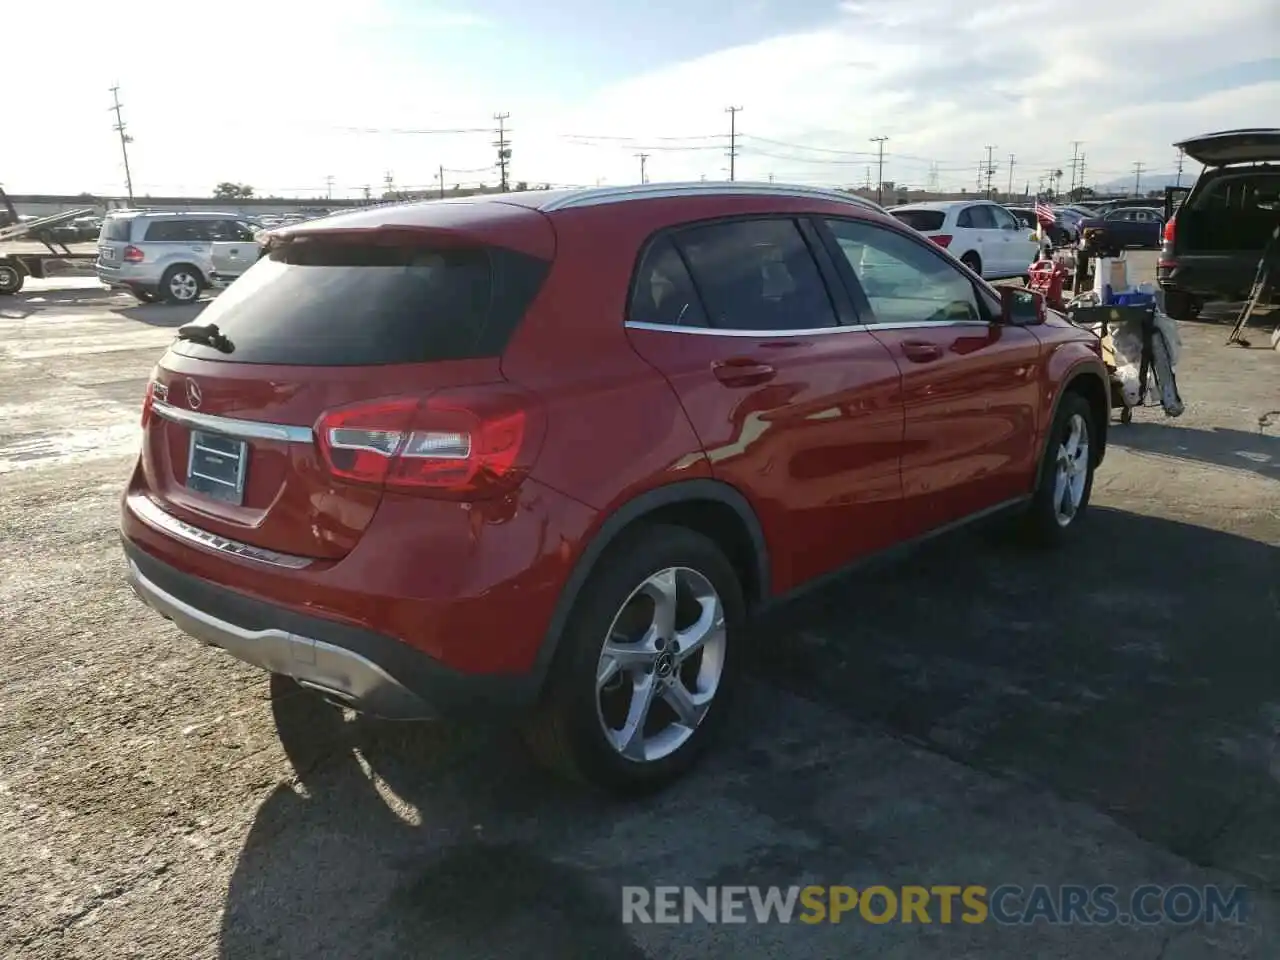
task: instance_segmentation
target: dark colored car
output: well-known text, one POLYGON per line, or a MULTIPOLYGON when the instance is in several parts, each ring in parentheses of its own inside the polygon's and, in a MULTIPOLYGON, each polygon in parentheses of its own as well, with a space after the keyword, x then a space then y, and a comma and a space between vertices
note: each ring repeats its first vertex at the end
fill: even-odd
POLYGON ((1241 301, 1249 295, 1264 248, 1273 232, 1280 223, 1280 129, 1243 129, 1203 135, 1175 145, 1205 167, 1192 188, 1170 188, 1166 194, 1166 223, 1157 274, 1168 314, 1179 319, 1194 319, 1208 301, 1241 301))
POLYGON ((1106 441, 1109 388, 1097 338, 1047 311, 1034 292, 990 287, 945 251, 867 202, 823 190, 739 182, 511 194, 371 208, 278 231, 265 256, 178 336, 156 366, 144 399, 142 450, 121 504, 128 577, 140 598, 195 637, 353 708, 395 718, 516 712, 542 757, 578 777, 622 791, 656 786, 687 768, 723 721, 743 657, 747 616, 871 555, 1001 511, 1014 511, 1027 532, 1053 543, 1078 527, 1106 441))
POLYGON ((1080 226, 1081 235, 1088 230, 1101 230, 1119 247, 1159 248, 1164 224, 1163 210, 1152 207, 1129 206, 1116 208, 1102 215, 1082 220, 1080 226))
MULTIPOLYGON (((1073 239, 1073 231, 1064 220, 1060 212, 1057 217, 1057 222, 1048 230, 1050 243, 1055 247, 1068 245, 1073 239)), ((1016 207, 1006 206, 1005 209, 1015 216, 1023 225, 1033 231, 1037 229, 1039 225, 1034 208, 1028 207, 1016 207)))

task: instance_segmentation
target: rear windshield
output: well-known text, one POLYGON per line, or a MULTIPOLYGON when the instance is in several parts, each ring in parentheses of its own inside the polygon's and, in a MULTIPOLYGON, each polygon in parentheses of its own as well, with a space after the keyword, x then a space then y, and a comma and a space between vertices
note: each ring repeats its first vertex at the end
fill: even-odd
POLYGON ((900 211, 889 211, 893 216, 908 226, 920 232, 929 232, 941 230, 945 219, 945 212, 933 210, 904 210, 900 211))
POLYGON ((130 241, 130 233, 133 217, 116 217, 104 220, 101 230, 100 239, 112 241, 125 242, 130 241))
POLYGON ((493 248, 461 250, 304 241, 284 244, 259 261, 225 291, 199 316, 199 324, 215 324, 232 345, 228 353, 187 341, 176 341, 172 348, 176 353, 205 359, 268 364, 338 366, 425 362, 499 355, 545 276, 547 263, 522 254, 493 248))

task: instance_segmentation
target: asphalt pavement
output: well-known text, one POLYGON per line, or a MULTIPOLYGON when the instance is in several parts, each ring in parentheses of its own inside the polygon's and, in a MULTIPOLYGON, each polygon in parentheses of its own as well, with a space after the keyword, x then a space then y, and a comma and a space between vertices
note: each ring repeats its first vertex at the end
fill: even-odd
POLYGON ((758 958, 1275 958, 1280 949, 1280 352, 1224 346, 1225 326, 1185 323, 1179 385, 1188 410, 1178 420, 1145 408, 1128 427, 1115 425, 1083 536, 1060 553, 1031 553, 975 531, 939 540, 917 554, 813 594, 756 624, 757 656, 725 746, 687 779, 648 801, 620 804, 563 784, 535 769, 509 730, 357 720, 270 684, 262 674, 192 642, 137 602, 125 586, 116 530, 118 499, 138 442, 137 413, 149 369, 192 309, 139 304, 83 281, 60 280, 0 301, 0 906, 0 955, 26 958, 107 957, 758 958), (872 923, 852 913, 843 923, 623 924, 623 887, 786 885, 1135 886, 1248 887, 1247 909, 1239 922, 1199 924, 872 923))

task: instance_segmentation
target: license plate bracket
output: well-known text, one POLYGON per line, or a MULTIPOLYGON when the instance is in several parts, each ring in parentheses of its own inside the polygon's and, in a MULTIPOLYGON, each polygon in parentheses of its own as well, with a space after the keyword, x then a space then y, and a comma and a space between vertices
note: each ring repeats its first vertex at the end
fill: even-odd
POLYGON ((248 453, 246 441, 220 434, 191 430, 187 476, 187 487, 208 497, 235 505, 242 505, 247 468, 248 453))

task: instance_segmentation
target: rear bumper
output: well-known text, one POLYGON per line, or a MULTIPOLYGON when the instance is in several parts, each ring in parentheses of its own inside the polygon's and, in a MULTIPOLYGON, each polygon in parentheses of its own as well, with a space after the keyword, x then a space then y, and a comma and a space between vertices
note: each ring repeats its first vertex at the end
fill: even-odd
POLYGON ((1187 294, 1203 301, 1224 300, 1232 301, 1246 298, 1256 276, 1258 261, 1261 251, 1256 255, 1202 255, 1162 256, 1157 268, 1157 282, 1164 291, 1187 294))
POLYGON ((485 716, 527 708, 538 696, 536 676, 463 674, 447 667, 427 655, 389 636, 280 607, 185 573, 149 554, 125 537, 123 543, 128 565, 128 580, 137 597, 199 642, 218 648, 251 665, 290 677, 341 704, 372 715, 393 719, 424 719, 445 716, 485 716))

